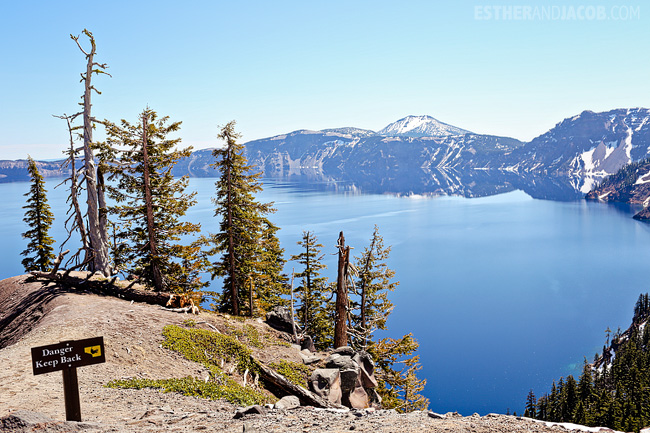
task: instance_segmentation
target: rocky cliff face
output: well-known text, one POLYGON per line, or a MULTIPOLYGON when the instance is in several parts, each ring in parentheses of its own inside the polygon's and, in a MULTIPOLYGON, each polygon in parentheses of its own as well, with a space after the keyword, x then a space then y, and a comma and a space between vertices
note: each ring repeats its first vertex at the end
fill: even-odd
POLYGON ((650 149, 650 110, 643 108, 619 109, 601 113, 587 111, 559 123, 548 132, 536 138, 511 155, 510 164, 516 164, 512 168, 525 171, 543 171, 548 174, 569 178, 574 188, 584 193, 589 192, 594 185, 608 175, 613 174, 626 164, 639 160, 647 156, 650 149))
POLYGON ((642 220, 650 220, 650 212, 647 207, 650 203, 650 159, 646 159, 633 163, 627 164, 614 174, 607 177, 603 181, 591 190, 585 197, 588 200, 625 203, 641 205, 644 207, 634 218, 642 220))

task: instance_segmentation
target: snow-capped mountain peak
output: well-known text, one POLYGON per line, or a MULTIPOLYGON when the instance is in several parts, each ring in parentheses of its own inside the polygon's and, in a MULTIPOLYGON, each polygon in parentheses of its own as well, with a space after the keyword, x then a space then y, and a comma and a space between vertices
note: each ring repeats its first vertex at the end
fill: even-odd
POLYGON ((471 132, 442 122, 430 116, 424 115, 420 116, 408 116, 390 124, 378 132, 379 135, 390 136, 430 137, 442 137, 454 135, 463 135, 471 132))

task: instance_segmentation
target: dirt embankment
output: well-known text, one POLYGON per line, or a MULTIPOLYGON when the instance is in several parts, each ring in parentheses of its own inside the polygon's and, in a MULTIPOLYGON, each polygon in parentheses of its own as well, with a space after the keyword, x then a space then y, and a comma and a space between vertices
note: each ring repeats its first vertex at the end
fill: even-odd
MULTIPOLYGON (((249 415, 239 419, 232 419, 237 407, 225 401, 214 401, 151 390, 110 389, 103 387, 109 380, 134 377, 160 379, 191 376, 203 378, 209 374, 202 365, 187 360, 177 353, 162 347, 162 327, 171 324, 182 325, 190 316, 165 310, 159 306, 130 302, 39 282, 28 282, 26 275, 0 281, 0 414, 0 431, 182 432, 203 431, 234 432, 341 432, 345 431, 382 432, 540 432, 566 431, 565 427, 550 427, 533 421, 501 415, 463 417, 449 413, 444 419, 435 419, 427 411, 401 415, 391 411, 360 411, 326 410, 303 407, 292 410, 269 410, 266 415, 249 415), (57 372, 36 376, 32 374, 30 347, 103 335, 106 349, 106 363, 78 368, 83 423, 65 422, 65 414, 61 373, 57 372)), ((266 363, 283 359, 301 362, 299 352, 285 345, 273 345, 254 351, 255 357, 266 363)), ((200 325, 226 332, 245 323, 225 316, 206 312, 192 318, 200 325)), ((257 320, 248 320, 246 324, 254 326, 268 338, 279 338, 278 333, 257 320)))

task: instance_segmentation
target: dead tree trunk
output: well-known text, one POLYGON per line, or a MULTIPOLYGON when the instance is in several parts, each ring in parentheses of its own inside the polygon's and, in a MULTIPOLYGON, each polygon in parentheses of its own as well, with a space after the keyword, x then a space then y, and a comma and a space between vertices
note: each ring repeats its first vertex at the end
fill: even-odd
POLYGON ((347 326, 347 314, 348 302, 347 281, 349 262, 350 247, 345 245, 345 239, 342 231, 340 232, 337 246, 338 250, 338 265, 337 284, 335 314, 334 347, 336 348, 348 345, 347 326))
POLYGON ((93 90, 99 93, 92 85, 91 81, 93 73, 101 73, 108 66, 94 62, 94 57, 96 50, 95 39, 89 31, 84 30, 84 34, 89 37, 91 44, 91 52, 86 52, 81 46, 77 37, 71 36, 87 59, 86 72, 81 76, 84 83, 83 108, 83 144, 88 211, 87 212, 89 241, 93 256, 92 270, 101 272, 107 277, 111 273, 109 256, 108 239, 106 223, 105 204, 103 182, 98 186, 97 170, 92 147, 93 143, 92 131, 95 120, 91 114, 91 94, 93 90))

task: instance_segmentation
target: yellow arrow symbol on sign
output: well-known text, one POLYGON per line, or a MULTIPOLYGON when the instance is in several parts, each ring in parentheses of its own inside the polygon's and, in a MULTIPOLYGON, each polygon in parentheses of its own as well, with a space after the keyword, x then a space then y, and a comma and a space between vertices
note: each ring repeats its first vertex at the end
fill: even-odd
POLYGON ((97 345, 97 346, 86 347, 84 348, 84 352, 91 355, 92 357, 96 357, 101 356, 101 346, 97 345))

